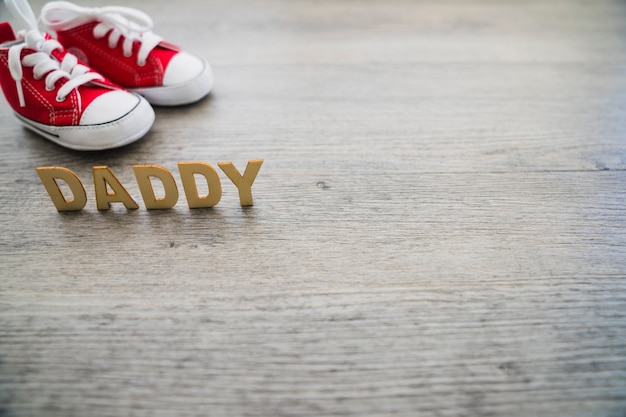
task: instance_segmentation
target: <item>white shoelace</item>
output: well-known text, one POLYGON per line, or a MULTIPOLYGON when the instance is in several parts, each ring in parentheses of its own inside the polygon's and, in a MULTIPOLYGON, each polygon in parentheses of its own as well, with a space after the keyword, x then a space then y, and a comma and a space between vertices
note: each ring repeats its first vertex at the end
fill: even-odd
POLYGON ((128 57, 132 56, 132 48, 135 41, 139 42, 140 46, 137 56, 137 65, 144 66, 149 54, 163 39, 152 32, 153 23, 149 16, 139 10, 118 6, 114 6, 99 8, 89 8, 81 7, 65 1, 49 2, 43 7, 39 21, 46 27, 56 31, 68 29, 94 20, 100 22, 93 28, 93 34, 96 39, 100 39, 110 32, 108 39, 108 47, 113 48, 117 47, 119 40, 123 38, 122 48, 124 56, 128 57))
POLYGON ((75 88, 94 80, 103 80, 102 76, 94 72, 90 72, 89 68, 80 64, 74 55, 67 53, 61 62, 51 55, 53 51, 63 49, 59 42, 50 39, 46 40, 38 30, 32 30, 26 34, 23 42, 13 46, 9 50, 8 58, 10 72, 16 84, 20 106, 25 108, 25 101, 22 87, 23 71, 22 64, 26 67, 33 67, 33 72, 35 79, 42 79, 45 75, 45 87, 47 91, 53 91, 57 81, 63 78, 69 79, 57 90, 56 101, 62 102, 75 88), (36 51, 21 58, 22 51, 25 47, 36 51))

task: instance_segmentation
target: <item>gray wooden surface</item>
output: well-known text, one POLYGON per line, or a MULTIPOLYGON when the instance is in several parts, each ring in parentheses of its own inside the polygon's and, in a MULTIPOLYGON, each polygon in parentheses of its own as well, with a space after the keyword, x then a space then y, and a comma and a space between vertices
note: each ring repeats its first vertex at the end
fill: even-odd
POLYGON ((124 2, 153 16, 157 33, 212 61, 217 85, 211 97, 192 107, 157 109, 157 124, 143 141, 118 151, 79 154, 56 146, 18 127, 4 100, 0 106, 0 223, 0 416, 551 416, 626 417, 626 3, 622 1, 287 1, 133 1, 124 2), (213 210, 189 210, 175 164, 180 161, 233 162, 242 170, 249 159, 266 160, 253 187, 254 208, 239 208, 236 189, 221 172, 224 198, 213 210), (63 166, 74 170, 87 186, 88 202, 83 212, 57 214, 34 170, 37 166, 63 166), (174 173, 182 194, 174 210, 146 211, 134 179, 132 164, 161 164, 174 173), (135 212, 116 205, 108 212, 96 211, 91 174, 93 165, 108 165, 141 205, 135 212))

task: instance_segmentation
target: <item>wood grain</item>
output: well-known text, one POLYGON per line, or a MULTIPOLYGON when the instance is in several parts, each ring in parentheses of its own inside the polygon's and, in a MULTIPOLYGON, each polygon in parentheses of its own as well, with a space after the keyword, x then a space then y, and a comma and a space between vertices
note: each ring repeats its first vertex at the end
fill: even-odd
POLYGON ((87 154, 62 149, 18 127, 6 103, 0 103, 0 144, 5 158, 0 167, 0 416, 388 416, 626 416, 626 82, 626 6, 623 2, 515 1, 260 1, 170 1, 126 2, 151 14, 158 33, 211 60, 217 83, 212 96, 194 106, 156 109, 158 121, 145 139, 121 150, 87 154), (189 210, 175 164, 180 161, 233 162, 241 171, 249 159, 265 159, 253 187, 254 207, 240 208, 236 187, 221 173, 224 197, 212 210, 189 210), (34 170, 39 166, 64 166, 76 172, 85 184, 89 201, 82 212, 57 214, 34 170), (162 164, 174 174, 181 196, 172 210, 146 211, 132 172, 132 164, 162 164), (93 165, 109 165, 141 207, 132 212, 117 204, 108 212, 96 211, 91 171, 93 165))

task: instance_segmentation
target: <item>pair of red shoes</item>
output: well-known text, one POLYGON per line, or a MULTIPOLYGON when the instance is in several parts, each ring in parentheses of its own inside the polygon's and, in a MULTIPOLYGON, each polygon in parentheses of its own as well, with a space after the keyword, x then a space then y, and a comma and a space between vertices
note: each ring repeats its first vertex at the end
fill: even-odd
POLYGON ((153 21, 141 11, 122 7, 84 8, 65 1, 47 3, 43 8, 39 21, 43 33, 37 29, 37 21, 26 0, 4 0, 16 19, 20 20, 27 29, 16 35, 8 22, 0 23, 0 83, 5 96, 18 119, 24 126, 62 146, 77 150, 99 150, 115 148, 136 141, 145 135, 152 126, 155 116, 151 104, 169 106, 193 103, 205 97, 214 85, 210 67, 204 60, 164 41, 151 31, 153 21))

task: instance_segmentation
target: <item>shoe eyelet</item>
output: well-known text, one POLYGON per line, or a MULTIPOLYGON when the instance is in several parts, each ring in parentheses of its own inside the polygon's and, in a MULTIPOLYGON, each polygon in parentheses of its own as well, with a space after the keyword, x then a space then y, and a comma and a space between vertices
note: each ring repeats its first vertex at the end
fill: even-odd
POLYGON ((65 101, 67 97, 62 97, 62 98, 58 96, 56 97, 56 101, 60 103, 65 101))

